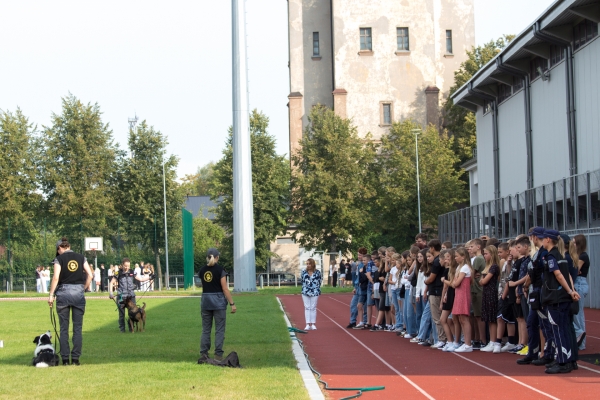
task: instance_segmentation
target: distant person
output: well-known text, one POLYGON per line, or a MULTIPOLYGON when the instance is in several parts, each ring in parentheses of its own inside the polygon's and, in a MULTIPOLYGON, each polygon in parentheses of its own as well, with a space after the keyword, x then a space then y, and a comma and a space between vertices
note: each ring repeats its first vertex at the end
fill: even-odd
POLYGON ((41 266, 37 264, 35 272, 36 282, 36 290, 38 293, 42 293, 41 284, 41 266))
POLYGON ((103 263, 100 264, 101 284, 101 291, 107 291, 107 286, 108 272, 103 263))
POLYGON ((101 271, 98 267, 94 269, 94 273, 95 289, 96 292, 99 292, 101 288, 101 271))
POLYGON ((426 234, 424 233, 420 233, 415 236, 415 245, 421 250, 427 247, 428 239, 426 234))
MULTIPOLYGON (((136 263, 135 265, 134 272, 135 275, 140 276, 142 275, 142 268, 140 268, 140 265, 136 263)), ((141 288, 141 282, 136 280, 134 283, 135 283, 135 290, 138 290, 138 292, 141 288)))
POLYGON ((86 258, 82 255, 71 251, 70 244, 64 236, 56 245, 57 252, 54 262, 54 272, 48 300, 49 307, 53 307, 54 301, 54 295, 56 295, 56 310, 59 318, 60 332, 60 352, 63 365, 80 365, 79 361, 82 350, 82 328, 86 302, 84 293, 86 288, 89 288, 92 278, 92 272, 86 258), (71 351, 69 343, 69 325, 71 319, 73 323, 72 334, 73 347, 71 351))
POLYGON ((321 293, 321 289, 322 277, 320 271, 316 269, 316 264, 313 258, 309 258, 306 262, 306 269, 301 272, 302 290, 302 297, 305 309, 305 313, 306 325, 305 330, 316 330, 316 313, 318 298, 321 293))

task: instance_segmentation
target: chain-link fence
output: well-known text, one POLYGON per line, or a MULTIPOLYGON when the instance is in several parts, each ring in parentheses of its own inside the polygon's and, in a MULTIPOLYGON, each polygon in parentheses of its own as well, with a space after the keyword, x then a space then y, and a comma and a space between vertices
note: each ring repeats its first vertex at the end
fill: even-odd
MULTIPOLYGON (((119 216, 108 218, 61 218, 41 217, 32 223, 20 224, 10 220, 0 221, 0 282, 2 291, 38 291, 38 282, 36 278, 36 266, 50 266, 56 254, 56 242, 65 236, 69 241, 73 251, 85 254, 91 266, 103 264, 107 267, 119 264, 124 256, 131 259, 132 268, 138 263, 145 262, 153 265, 157 276, 165 274, 166 262, 164 220, 161 215, 148 217, 142 216, 119 216), (104 250, 95 254, 84 251, 85 237, 103 237, 104 250)), ((180 214, 176 214, 168 223, 168 262, 170 275, 183 275, 183 246, 181 220, 180 214)))

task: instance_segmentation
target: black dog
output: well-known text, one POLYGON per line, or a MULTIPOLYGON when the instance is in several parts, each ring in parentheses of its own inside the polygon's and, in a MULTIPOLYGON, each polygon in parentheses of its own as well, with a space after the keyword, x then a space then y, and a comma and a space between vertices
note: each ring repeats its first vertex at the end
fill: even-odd
POLYGON ((52 337, 50 331, 48 331, 41 335, 36 337, 33 341, 37 346, 34 352, 34 357, 32 360, 32 365, 36 367, 46 367, 55 366, 59 365, 59 356, 57 355, 51 341, 52 337))

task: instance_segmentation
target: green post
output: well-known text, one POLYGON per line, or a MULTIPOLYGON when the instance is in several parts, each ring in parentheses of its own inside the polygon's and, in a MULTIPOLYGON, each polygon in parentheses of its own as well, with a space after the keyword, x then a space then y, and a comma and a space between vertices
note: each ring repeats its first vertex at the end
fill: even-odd
POLYGON ((194 283, 194 260, 193 237, 193 217, 192 213, 182 207, 183 252, 184 278, 184 287, 187 289, 193 287, 194 283))
POLYGON ((13 284, 13 269, 12 271, 13 263, 13 258, 11 245, 10 224, 10 217, 8 220, 8 241, 7 245, 8 251, 8 258, 9 264, 8 262, 9 272, 9 284, 10 292, 12 292, 13 284))
POLYGON ((44 218, 44 255, 45 263, 44 261, 45 266, 48 264, 49 260, 48 261, 47 246, 47 239, 46 222, 46 218, 44 218))

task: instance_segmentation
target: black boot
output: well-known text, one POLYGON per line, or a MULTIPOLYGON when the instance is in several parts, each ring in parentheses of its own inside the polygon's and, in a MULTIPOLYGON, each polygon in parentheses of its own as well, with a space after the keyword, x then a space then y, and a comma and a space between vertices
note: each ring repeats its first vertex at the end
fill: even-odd
POLYGON ((553 367, 546 369, 545 373, 550 374, 562 374, 569 373, 573 370, 572 365, 573 364, 569 362, 569 363, 562 364, 556 363, 553 367))

